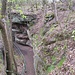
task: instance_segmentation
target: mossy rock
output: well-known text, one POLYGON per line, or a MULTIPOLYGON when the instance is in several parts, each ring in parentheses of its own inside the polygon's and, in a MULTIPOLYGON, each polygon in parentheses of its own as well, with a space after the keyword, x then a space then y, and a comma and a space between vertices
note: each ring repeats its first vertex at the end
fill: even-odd
POLYGON ((43 41, 44 45, 49 45, 55 43, 57 41, 53 38, 50 38, 49 40, 46 38, 44 38, 43 41))
POLYGON ((56 34, 55 38, 60 41, 70 38, 70 34, 68 33, 59 33, 57 34, 56 34))
POLYGON ((46 14, 45 17, 45 24, 50 21, 54 19, 55 15, 53 13, 51 14, 46 14))

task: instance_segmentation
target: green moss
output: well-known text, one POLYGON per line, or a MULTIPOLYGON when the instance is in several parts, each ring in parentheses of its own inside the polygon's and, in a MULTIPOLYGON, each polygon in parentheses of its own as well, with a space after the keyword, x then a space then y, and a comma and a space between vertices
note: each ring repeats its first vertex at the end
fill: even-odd
POLYGON ((1 58, 0 61, 0 73, 2 69, 3 67, 3 63, 1 58))
POLYGON ((40 35, 43 36, 44 28, 41 28, 40 31, 40 35))
POLYGON ((66 58, 64 56, 57 65, 58 68, 60 68, 63 64, 66 58))
POLYGON ((54 51, 58 51, 58 48, 60 47, 56 47, 55 46, 54 51))
POLYGON ((56 66, 52 65, 48 67, 47 70, 48 73, 55 69, 55 67, 56 66))
POLYGON ((54 56, 52 56, 52 61, 56 61, 56 57, 54 56))

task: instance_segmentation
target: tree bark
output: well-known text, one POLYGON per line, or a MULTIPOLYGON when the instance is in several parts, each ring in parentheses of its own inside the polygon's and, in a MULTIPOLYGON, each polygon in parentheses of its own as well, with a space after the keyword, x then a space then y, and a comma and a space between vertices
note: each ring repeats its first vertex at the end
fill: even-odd
POLYGON ((7 73, 6 71, 7 75, 12 75, 12 73, 8 71, 12 71, 12 51, 9 37, 10 32, 9 34, 9 29, 7 24, 5 20, 6 10, 6 8, 7 0, 2 0, 2 10, 1 14, 2 16, 2 20, 0 20, 0 27, 2 34, 2 36, 5 48, 6 54, 6 69, 7 73))
POLYGON ((2 17, 4 17, 6 13, 6 10, 7 0, 2 0, 2 8, 1 13, 2 17))
MULTIPOLYGON (((11 7, 12 3, 10 1, 8 8, 9 6, 8 11, 9 12, 7 12, 9 16, 9 19, 10 23, 9 21, 10 27, 9 31, 10 33, 10 41, 12 52, 12 56, 15 68, 15 72, 17 73, 17 66, 14 55, 14 51, 12 38, 12 27, 11 14, 11 7)), ((16 73, 15 75, 17 75, 16 73)))
POLYGON ((58 24, 58 19, 57 8, 55 0, 53 0, 54 9, 55 19, 58 24))
MULTIPOLYGON (((1 25, 4 26, 4 27, 5 28, 1 29, 3 41, 4 43, 6 54, 6 61, 7 65, 6 63, 7 69, 5 70, 12 71, 12 56, 10 43, 9 36, 8 28, 6 24, 2 23, 1 19, 0 22, 0 27, 1 25)), ((7 75, 13 75, 9 72, 7 72, 7 75)))

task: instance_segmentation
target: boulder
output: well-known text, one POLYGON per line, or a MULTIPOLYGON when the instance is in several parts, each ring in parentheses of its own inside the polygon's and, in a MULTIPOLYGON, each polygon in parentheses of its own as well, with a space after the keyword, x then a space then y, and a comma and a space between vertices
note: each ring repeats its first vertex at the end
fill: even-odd
POLYGON ((53 38, 47 39, 49 38, 44 38, 43 41, 44 45, 48 45, 52 44, 56 42, 57 41, 53 38))
POLYGON ((45 17, 45 24, 50 21, 54 19, 55 15, 53 14, 47 14, 45 17))
POLYGON ((12 24, 13 23, 25 24, 29 23, 28 24, 32 22, 35 23, 36 23, 37 19, 37 15, 35 14, 25 14, 15 13, 11 13, 12 24))

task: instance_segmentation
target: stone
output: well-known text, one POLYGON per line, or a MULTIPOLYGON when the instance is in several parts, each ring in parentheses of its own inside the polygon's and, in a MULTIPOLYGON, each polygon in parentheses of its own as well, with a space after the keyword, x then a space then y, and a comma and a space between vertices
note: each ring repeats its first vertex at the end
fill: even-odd
POLYGON ((48 45, 52 44, 56 42, 57 41, 53 38, 47 39, 49 38, 44 38, 43 41, 44 45, 48 45))
POLYGON ((55 15, 53 14, 49 14, 45 16, 45 24, 50 21, 54 19, 55 15))

